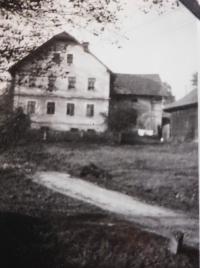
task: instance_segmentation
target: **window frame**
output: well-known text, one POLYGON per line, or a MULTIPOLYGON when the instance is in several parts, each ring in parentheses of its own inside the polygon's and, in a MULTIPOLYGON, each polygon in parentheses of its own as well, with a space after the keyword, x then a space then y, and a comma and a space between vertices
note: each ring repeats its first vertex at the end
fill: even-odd
POLYGON ((67 64, 69 65, 73 64, 73 62, 74 58, 72 53, 68 53, 67 56, 67 64))
POLYGON ((89 77, 88 80, 88 91, 94 91, 95 89, 96 78, 92 77, 89 77), (89 84, 92 83, 92 85, 89 84))
POLYGON ((94 104, 87 104, 86 109, 86 116, 89 117, 94 117, 94 107, 95 109, 94 104))
POLYGON ((34 100, 28 100, 27 103, 27 114, 31 115, 36 114, 36 103, 38 103, 34 100), (33 112, 31 109, 34 107, 33 112), (34 104, 34 106, 31 106, 31 104, 34 104))
POLYGON ((60 64, 61 60, 61 56, 59 52, 54 52, 53 54, 53 58, 52 59, 56 64, 60 64))
POLYGON ((55 106, 56 106, 55 102, 51 101, 48 101, 46 105, 46 114, 50 115, 54 115, 55 113, 55 106), (53 107, 52 112, 51 110, 52 106, 51 108, 47 106, 51 105, 49 104, 53 104, 53 107), (50 110, 51 112, 49 112, 49 108, 50 110))
POLYGON ((56 76, 50 75, 48 77, 48 86, 47 91, 49 92, 53 92, 55 85, 56 80, 56 76))
POLYGON ((36 87, 36 83, 37 77, 34 75, 30 74, 28 78, 28 84, 29 88, 31 88, 36 87))
POLYGON ((74 116, 75 114, 75 104, 73 103, 67 103, 66 108, 66 115, 69 116, 74 116))

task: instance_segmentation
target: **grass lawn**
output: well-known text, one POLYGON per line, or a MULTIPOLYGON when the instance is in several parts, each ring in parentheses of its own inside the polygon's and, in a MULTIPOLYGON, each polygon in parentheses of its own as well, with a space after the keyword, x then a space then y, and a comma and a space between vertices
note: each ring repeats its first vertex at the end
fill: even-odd
POLYGON ((169 145, 159 146, 115 146, 88 144, 75 144, 64 143, 60 144, 31 144, 10 149, 0 153, 0 250, 1 254, 0 261, 0 267, 9 268, 13 267, 46 268, 95 268, 147 268, 151 267, 156 268, 166 267, 193 268, 198 268, 198 253, 185 248, 181 254, 175 256, 168 252, 166 239, 140 230, 132 224, 123 221, 97 208, 53 192, 32 182, 29 178, 35 170, 55 170, 66 171, 79 176, 83 166, 87 165, 92 162, 109 174, 107 179, 88 175, 85 179, 93 181, 103 186, 125 192, 148 202, 153 202, 171 207, 185 209, 189 208, 193 214, 197 209, 197 191, 198 187, 197 166, 197 147, 193 144, 179 145, 173 146, 169 145))
POLYGON ((87 180, 92 181, 107 188, 117 190, 147 202, 168 207, 186 211, 187 213, 198 214, 198 151, 197 144, 192 143, 178 144, 127 146, 114 146, 78 143, 60 143, 56 144, 34 144, 27 146, 22 146, 6 152, 1 155, 0 161, 10 161, 15 164, 31 166, 32 170, 50 170, 67 172, 79 178, 83 167, 93 163, 109 175, 105 178, 104 176, 96 177, 90 174, 84 178, 87 180))

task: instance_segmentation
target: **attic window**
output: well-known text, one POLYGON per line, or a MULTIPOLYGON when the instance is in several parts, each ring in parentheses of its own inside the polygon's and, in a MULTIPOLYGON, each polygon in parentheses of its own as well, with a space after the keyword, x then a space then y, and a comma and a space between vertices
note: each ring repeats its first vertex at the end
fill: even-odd
POLYGON ((88 78, 88 90, 94 90, 95 88, 95 83, 96 79, 94 78, 88 78))
POLYGON ((61 60, 60 55, 59 53, 54 53, 53 60, 55 63, 60 64, 61 60))
POLYGON ((73 62, 73 54, 67 54, 67 62, 68 64, 72 64, 73 62))

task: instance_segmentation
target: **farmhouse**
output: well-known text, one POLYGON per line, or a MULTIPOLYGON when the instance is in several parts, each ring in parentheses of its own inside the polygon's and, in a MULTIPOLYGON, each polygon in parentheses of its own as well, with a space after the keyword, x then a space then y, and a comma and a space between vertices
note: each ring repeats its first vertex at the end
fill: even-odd
POLYGON ((14 108, 21 106, 25 112, 30 114, 33 128, 42 128, 42 127, 65 131, 72 130, 87 130, 104 131, 106 127, 101 113, 108 114, 110 85, 110 70, 92 54, 88 48, 88 43, 80 44, 74 37, 64 32, 55 36, 9 69, 12 76, 12 88, 14 99, 14 108))
POLYGON ((137 106, 138 112, 138 127, 145 129, 152 130, 156 135, 158 127, 161 125, 162 115, 162 109, 165 92, 160 78, 158 74, 146 75, 118 74, 112 73, 106 66, 89 51, 88 43, 81 43, 67 33, 63 32, 55 36, 20 61, 13 65, 9 70, 12 76, 13 108, 22 107, 24 111, 30 115, 32 123, 32 128, 48 128, 59 131, 75 131, 80 130, 102 132, 106 130, 105 115, 108 115, 112 105, 116 105, 127 100, 132 105, 137 106))
POLYGON ((195 89, 181 99, 165 107, 164 111, 169 112, 171 115, 171 138, 177 140, 194 140, 198 138, 198 103, 197 90, 195 89))
POLYGON ((113 74, 112 78, 111 97, 111 105, 119 105, 119 103, 126 105, 130 105, 138 111, 137 126, 139 128, 145 129, 152 130, 154 134, 157 134, 159 126, 161 126, 162 122, 162 110, 164 101, 167 96, 167 92, 165 91, 163 86, 159 75, 157 74, 136 75, 130 74, 113 74))

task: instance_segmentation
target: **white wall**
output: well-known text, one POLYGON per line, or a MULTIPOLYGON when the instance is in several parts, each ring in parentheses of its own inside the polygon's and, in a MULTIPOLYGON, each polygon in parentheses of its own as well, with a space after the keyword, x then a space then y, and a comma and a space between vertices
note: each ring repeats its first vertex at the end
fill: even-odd
POLYGON ((39 123, 32 125, 38 127, 44 125, 59 130, 69 130, 70 128, 89 129, 94 129, 97 131, 104 131, 106 127, 103 117, 100 113, 104 113, 108 114, 110 82, 110 74, 105 66, 99 62, 96 58, 87 52, 85 52, 82 46, 61 41, 57 41, 57 42, 48 47, 36 57, 21 66, 16 74, 15 95, 14 101, 15 107, 19 106, 23 106, 25 111, 27 111, 27 102, 34 99, 37 103, 36 114, 32 116, 32 120, 39 123), (56 76, 55 89, 52 93, 47 91, 48 85, 48 75, 52 75, 56 76), (55 115, 46 115, 46 105, 48 101, 55 101, 55 115), (75 112, 74 116, 66 116, 66 103, 75 103, 75 112), (87 118, 86 114, 86 108, 87 104, 94 104, 94 117, 87 118), (68 76, 76 76, 76 89, 68 89, 68 76), (95 88, 94 91, 88 91, 88 78, 96 78, 95 88), (59 53, 62 61, 58 64, 53 61, 53 57, 55 52, 59 53), (69 65, 67 62, 67 54, 73 54, 73 64, 69 65), (33 88, 29 86, 29 80, 32 75, 35 79, 33 88), (18 83, 21 78, 21 84, 18 83))

